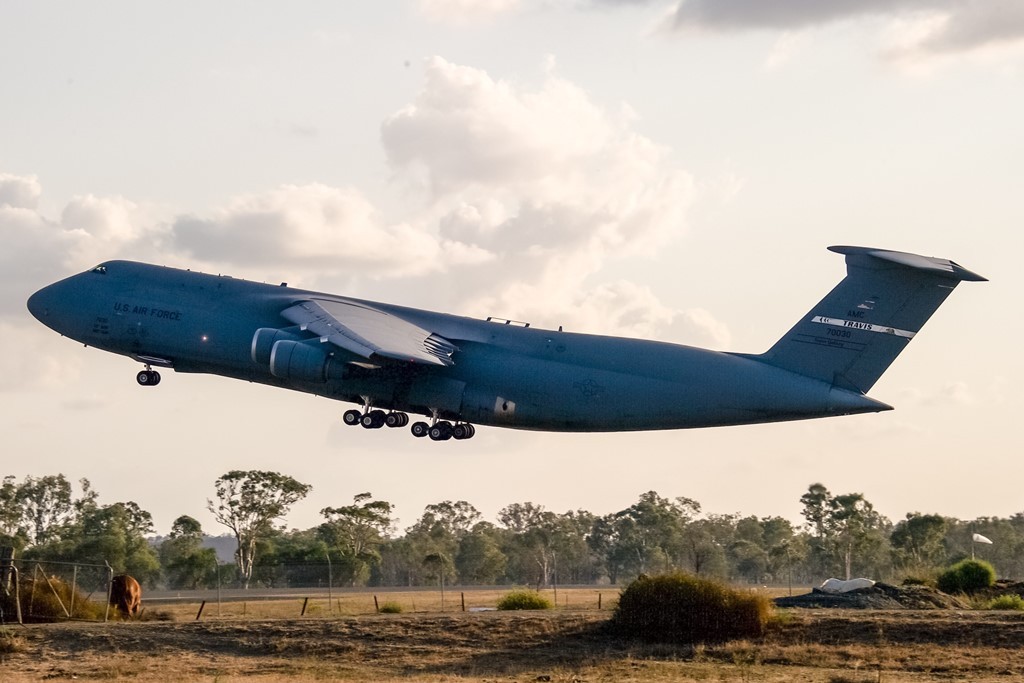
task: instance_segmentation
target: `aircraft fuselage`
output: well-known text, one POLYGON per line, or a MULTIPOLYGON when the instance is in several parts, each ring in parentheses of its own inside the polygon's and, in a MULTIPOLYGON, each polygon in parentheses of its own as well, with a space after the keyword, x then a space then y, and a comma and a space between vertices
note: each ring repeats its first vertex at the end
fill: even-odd
POLYGON ((889 406, 826 381, 778 368, 754 356, 713 351, 669 343, 554 331, 481 320, 128 261, 110 261, 98 269, 67 278, 36 293, 29 301, 29 310, 47 326, 86 345, 185 373, 208 373, 296 390, 362 405, 484 425, 552 431, 612 431, 669 429, 754 423, 887 410, 889 406), (423 365, 378 358, 371 363, 336 348, 329 354, 331 361, 319 376, 276 377, 254 346, 257 330, 280 330, 305 344, 318 345, 315 335, 282 319, 281 311, 309 298, 367 305, 439 335, 458 347, 449 366, 423 365))

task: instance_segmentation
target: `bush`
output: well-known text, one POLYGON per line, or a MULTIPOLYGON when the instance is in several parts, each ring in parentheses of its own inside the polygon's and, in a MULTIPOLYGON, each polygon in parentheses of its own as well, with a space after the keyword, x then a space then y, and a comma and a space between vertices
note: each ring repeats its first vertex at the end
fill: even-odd
POLYGON ((399 603, 392 601, 385 601, 379 605, 379 613, 396 614, 403 612, 403 608, 399 603))
POLYGON ((674 573, 650 577, 642 576, 630 583, 622 592, 611 624, 620 634, 644 639, 682 643, 707 642, 763 635, 772 612, 772 605, 765 595, 732 589, 719 582, 683 573, 674 573))
POLYGON ((937 585, 940 590, 948 594, 965 593, 970 594, 976 591, 990 587, 995 583, 996 574, 991 564, 981 560, 962 560, 938 576, 937 585))
POLYGON ((1007 594, 995 598, 989 601, 986 606, 986 609, 993 610, 1009 610, 1024 611, 1024 601, 1019 594, 1007 594))
POLYGON ((554 605, 550 600, 535 591, 529 590, 515 590, 506 594, 497 602, 497 610, 532 610, 553 609, 554 605))

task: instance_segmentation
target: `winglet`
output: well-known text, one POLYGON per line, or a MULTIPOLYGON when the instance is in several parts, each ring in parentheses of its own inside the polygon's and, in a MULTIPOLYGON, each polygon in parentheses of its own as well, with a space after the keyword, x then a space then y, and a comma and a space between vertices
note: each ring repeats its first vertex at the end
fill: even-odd
POLYGON ((846 255, 848 264, 852 258, 859 261, 858 257, 869 257, 897 264, 901 266, 931 272, 938 275, 961 281, 987 281, 987 279, 964 268, 951 260, 933 257, 928 257, 910 253, 865 247, 845 246, 829 246, 830 251, 846 255))

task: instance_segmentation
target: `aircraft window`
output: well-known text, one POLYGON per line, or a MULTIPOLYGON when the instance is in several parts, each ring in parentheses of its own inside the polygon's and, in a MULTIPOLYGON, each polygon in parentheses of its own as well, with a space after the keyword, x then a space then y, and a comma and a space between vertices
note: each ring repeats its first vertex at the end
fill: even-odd
POLYGON ((105 275, 107 271, 105 265, 99 265, 91 270, 90 272, 101 274, 105 275))

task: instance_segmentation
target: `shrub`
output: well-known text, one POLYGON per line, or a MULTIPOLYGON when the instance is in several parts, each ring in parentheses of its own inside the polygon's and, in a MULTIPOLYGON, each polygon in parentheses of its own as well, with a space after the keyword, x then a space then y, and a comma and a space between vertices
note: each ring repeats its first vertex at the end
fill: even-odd
POLYGON ((987 603, 986 608, 990 610, 1009 610, 1024 611, 1024 600, 1020 595, 1014 594, 1007 594, 994 598, 987 603))
POLYGON ((379 613, 396 614, 403 612, 403 608, 399 603, 392 601, 385 601, 379 605, 379 613))
POLYGON ((622 592, 611 625, 621 634, 645 639, 683 643, 719 641, 739 637, 755 637, 763 634, 772 612, 772 605, 765 595, 732 589, 719 582, 683 573, 674 573, 650 577, 642 576, 630 583, 622 592))
POLYGON ((547 598, 535 591, 529 590, 514 590, 503 596, 497 603, 497 609, 502 610, 529 610, 554 609, 553 603, 547 598))
POLYGON ((985 588, 991 587, 995 581, 995 571, 990 563, 980 560, 962 560, 938 576, 937 585, 940 590, 948 594, 965 593, 969 594, 985 588))

